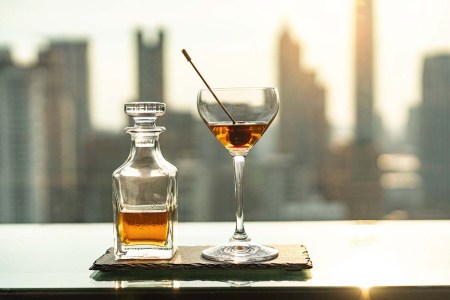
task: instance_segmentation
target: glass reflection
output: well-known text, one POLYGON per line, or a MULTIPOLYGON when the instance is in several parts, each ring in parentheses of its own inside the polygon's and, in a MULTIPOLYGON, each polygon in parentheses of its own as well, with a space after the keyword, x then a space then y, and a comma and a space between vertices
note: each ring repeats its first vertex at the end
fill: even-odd
POLYGON ((202 270, 177 270, 177 272, 162 270, 137 270, 135 271, 96 271, 92 273, 90 277, 96 286, 101 285, 101 286, 110 285, 117 289, 125 288, 144 287, 167 288, 177 289, 183 286, 223 286, 236 287, 263 286, 269 282, 271 286, 279 284, 281 285, 303 283, 310 280, 312 276, 310 270, 296 271, 272 270, 210 270, 206 271, 202 270))

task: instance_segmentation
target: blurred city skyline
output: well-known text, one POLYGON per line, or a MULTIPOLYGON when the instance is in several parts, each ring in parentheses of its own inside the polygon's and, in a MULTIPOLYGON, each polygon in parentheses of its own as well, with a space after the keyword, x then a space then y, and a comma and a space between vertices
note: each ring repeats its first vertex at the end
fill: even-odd
MULTIPOLYGON (((185 47, 212 86, 278 86, 276 67, 277 48, 276 44, 284 27, 288 26, 293 34, 293 38, 299 41, 305 67, 316 70, 317 80, 326 87, 327 109, 326 114, 334 129, 343 129, 347 134, 353 123, 353 0, 293 1, 262 2, 252 1, 223 1, 211 3, 207 1, 174 1, 160 2, 156 5, 134 1, 121 2, 87 1, 7 1, 0 1, 0 45, 11 46, 16 61, 32 63, 39 48, 44 47, 48 40, 69 37, 88 40, 91 81, 91 108, 93 125, 98 128, 120 130, 125 121, 122 111, 122 103, 137 99, 136 64, 136 52, 133 42, 133 33, 137 27, 152 29, 157 37, 157 29, 161 28, 166 31, 165 70, 166 81, 165 88, 166 99, 153 99, 167 102, 170 110, 195 110, 195 99, 198 88, 204 88, 201 82, 181 55, 180 50, 185 47)), ((421 64, 425 55, 450 49, 450 4, 444 0, 427 1, 425 8, 423 1, 396 1, 374 0, 375 27, 375 110, 380 110, 382 118, 388 129, 396 131, 403 130, 409 107, 420 100, 421 64)))
MULTIPOLYGON (((161 137, 162 153, 180 169, 180 197, 186 199, 180 207, 180 216, 186 220, 229 220, 232 213, 230 163, 225 151, 212 137, 195 112, 195 94, 201 83, 191 84, 182 97, 193 111, 185 111, 171 99, 172 70, 170 29, 143 26, 132 31, 134 55, 109 62, 110 70, 116 70, 116 62, 134 61, 135 85, 132 96, 100 104, 103 113, 108 114, 110 132, 92 124, 90 118, 103 116, 94 109, 100 101, 88 91, 114 92, 117 87, 111 80, 107 89, 100 88, 92 78, 97 74, 91 49, 92 40, 88 37, 76 39, 66 36, 49 38, 44 47, 39 47, 36 61, 24 66, 11 59, 10 43, 0 48, 0 131, 1 149, 0 199, 2 203, 0 222, 86 222, 110 220, 111 173, 126 157, 128 139, 120 127, 126 126, 122 111, 123 103, 132 100, 159 100, 167 102, 169 114, 159 123, 169 129, 161 137)), ((283 24, 276 40, 275 76, 280 95, 280 110, 278 119, 249 157, 250 167, 247 171, 247 198, 254 208, 248 214, 249 219, 268 220, 448 218, 450 214, 448 195, 448 117, 450 109, 450 51, 441 51, 436 54, 417 57, 417 65, 421 66, 417 86, 419 104, 405 106, 408 125, 399 139, 388 135, 382 124, 387 115, 376 111, 379 88, 377 73, 379 56, 376 50, 378 28, 372 0, 353 0, 352 32, 356 42, 350 44, 352 75, 350 79, 342 76, 342 90, 350 80, 348 115, 356 111, 355 139, 336 144, 331 135, 335 125, 326 116, 333 108, 333 89, 323 80, 321 67, 312 67, 306 60, 307 46, 294 32, 292 25, 283 24)), ((262 64, 248 72, 225 59, 214 61, 214 55, 229 56, 234 50, 234 61, 245 60, 241 66, 249 66, 267 52, 262 51, 247 61, 244 54, 248 43, 239 41, 243 48, 213 47, 213 54, 195 61, 204 74, 214 70, 232 70, 236 76, 221 75, 220 80, 240 82, 244 77, 255 81, 267 75, 262 64), (262 77, 254 78, 250 74, 255 72, 262 77)), ((200 81, 182 55, 176 51, 187 77, 200 81)), ((105 75, 123 75, 118 71, 101 73, 105 75)), ((195 49, 187 48, 192 57, 197 57, 195 49)), ((397 76, 394 71, 387 79, 397 76)))

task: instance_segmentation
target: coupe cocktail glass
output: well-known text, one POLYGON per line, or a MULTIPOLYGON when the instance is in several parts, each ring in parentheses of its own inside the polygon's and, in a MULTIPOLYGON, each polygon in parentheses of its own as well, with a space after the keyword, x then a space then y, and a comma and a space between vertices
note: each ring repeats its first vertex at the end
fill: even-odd
POLYGON ((235 186, 236 216, 236 225, 235 232, 227 243, 205 249, 202 254, 204 258, 217 261, 225 261, 235 263, 246 263, 269 260, 278 257, 278 249, 261 245, 252 242, 246 233, 244 227, 243 198, 243 174, 245 159, 249 151, 263 135, 277 114, 279 106, 278 94, 275 88, 265 87, 263 88, 230 88, 212 89, 214 96, 209 89, 203 89, 199 91, 197 101, 197 109, 204 122, 217 139, 229 152, 233 158, 235 186))

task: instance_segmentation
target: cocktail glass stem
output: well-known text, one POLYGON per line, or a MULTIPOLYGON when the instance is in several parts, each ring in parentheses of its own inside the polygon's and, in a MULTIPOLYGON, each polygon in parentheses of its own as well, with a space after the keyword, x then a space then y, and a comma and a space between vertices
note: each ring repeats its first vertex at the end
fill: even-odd
POLYGON ((236 212, 235 211, 236 217, 236 226, 234 234, 230 240, 231 242, 236 241, 250 241, 250 239, 245 232, 244 225, 244 218, 243 195, 243 177, 245 162, 245 156, 239 155, 235 155, 233 157, 233 161, 235 176, 234 174, 235 188, 236 212))

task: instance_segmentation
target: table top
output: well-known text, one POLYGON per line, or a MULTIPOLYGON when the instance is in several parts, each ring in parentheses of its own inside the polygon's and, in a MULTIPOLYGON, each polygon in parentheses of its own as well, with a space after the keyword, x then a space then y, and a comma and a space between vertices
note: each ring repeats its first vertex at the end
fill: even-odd
MULTIPOLYGON (((253 241, 273 245, 294 244, 305 245, 313 262, 313 269, 306 271, 296 272, 224 274, 179 274, 170 279, 170 274, 165 277, 148 275, 143 277, 114 275, 88 270, 93 262, 113 244, 113 233, 112 224, 10 224, 0 225, 1 246, 0 265, 0 293, 13 293, 44 291, 98 292, 157 291, 163 293, 167 291, 210 290, 225 291, 233 287, 234 292, 241 290, 255 291, 259 288, 274 291, 293 291, 300 292, 332 290, 363 293, 370 288, 383 294, 384 289, 394 288, 398 291, 416 290, 450 293, 450 233, 450 221, 390 221, 368 222, 336 221, 330 222, 246 222, 246 230, 253 241)), ((234 229, 234 223, 178 223, 178 244, 189 246, 218 244, 229 238, 234 229)))

